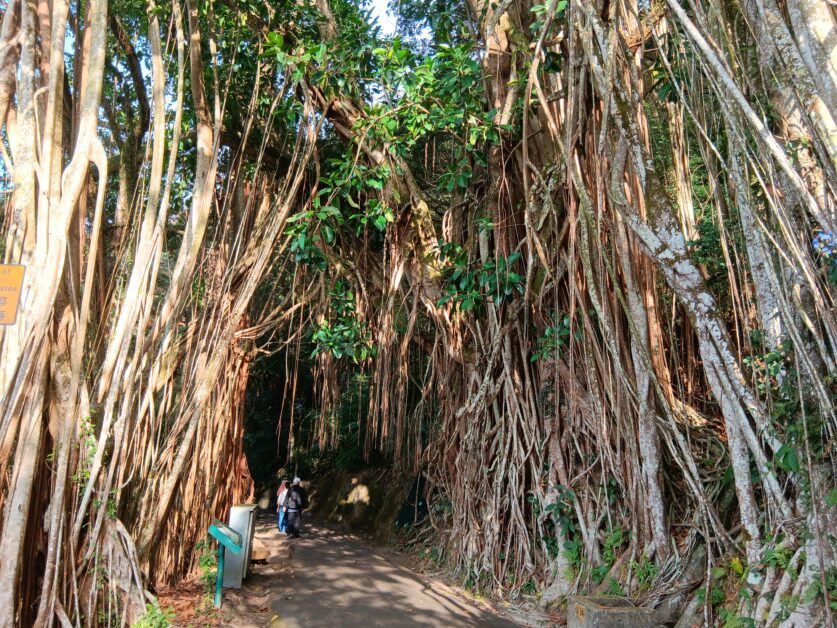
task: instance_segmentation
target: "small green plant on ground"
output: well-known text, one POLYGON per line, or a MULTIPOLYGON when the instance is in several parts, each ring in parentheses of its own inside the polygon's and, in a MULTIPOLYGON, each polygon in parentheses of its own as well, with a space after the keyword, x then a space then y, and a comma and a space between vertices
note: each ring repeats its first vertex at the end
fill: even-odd
MULTIPOLYGON (((601 584, 610 571, 616 561, 618 550, 624 546, 628 539, 628 533, 621 528, 617 526, 610 529, 605 537, 602 555, 603 564, 593 566, 590 570, 590 576, 595 584, 601 584)), ((619 584, 613 577, 609 577, 609 588, 613 588, 614 583, 619 584)))
POLYGON ((608 595, 624 597, 626 594, 624 590, 618 580, 612 576, 607 576, 608 585, 606 591, 608 595))
MULTIPOLYGON (((575 497, 573 490, 562 485, 558 485, 555 501, 547 505, 543 510, 551 516, 545 523, 546 531, 555 530, 555 534, 547 534, 545 540, 546 547, 551 557, 556 557, 562 552, 570 564, 568 576, 572 576, 580 571, 582 565, 584 548, 583 542, 577 532, 573 504, 575 497), (564 537, 563 547, 559 547, 557 539, 564 537), (557 529, 562 533, 559 537, 557 529)), ((538 505, 533 495, 526 499, 528 499, 537 513, 538 505)))
POLYGON ((198 565, 200 573, 199 580, 203 587, 203 594, 196 609, 196 615, 208 615, 212 613, 214 609, 214 587, 217 575, 217 559, 212 547, 212 543, 207 539, 203 539, 196 544, 196 550, 198 557, 198 565))
POLYGON ((789 567, 791 558, 793 554, 793 549, 788 546, 778 545, 774 547, 767 547, 764 551, 762 557, 762 561, 765 567, 775 567, 784 571, 789 567))
POLYGON ((803 593, 801 601, 806 604, 810 604, 819 598, 831 608, 832 612, 837 610, 837 568, 833 568, 826 571, 825 578, 826 591, 823 591, 823 587, 822 578, 818 576, 808 585, 803 593))
POLYGON ((647 590, 659 573, 659 567, 653 561, 649 560, 647 556, 643 555, 638 563, 637 561, 631 561, 631 569, 635 572, 640 592, 647 590))
POLYGON ((101 628, 103 627, 110 628, 110 627, 117 628, 122 625, 121 620, 123 613, 117 597, 112 591, 107 594, 107 601, 103 600, 102 605, 97 612, 97 626, 101 628))
POLYGON ((603 554, 602 555, 604 561, 609 567, 613 565, 616 559, 617 552, 624 544, 627 540, 627 533, 621 528, 617 526, 609 530, 604 542, 603 554))
POLYGON ((444 555, 444 549, 441 547, 432 546, 429 550, 425 550, 423 553, 423 557, 429 558, 432 562, 437 568, 441 566, 443 561, 444 555))
POLYGON ((711 569, 709 583, 708 587, 702 587, 697 590, 696 594, 698 601, 702 604, 708 602, 713 608, 719 606, 725 602, 726 596, 724 589, 724 583, 726 579, 726 572, 724 568, 716 566, 711 569))
MULTIPOLYGON (((476 570, 470 569, 463 583, 462 588, 478 599, 485 599, 489 596, 486 592, 490 590, 490 575, 484 572, 478 574, 476 570)), ((506 582, 509 587, 514 585, 514 576, 506 582)))
POLYGON ((717 565, 710 570, 710 581, 707 594, 707 588, 703 587, 697 591, 698 600, 702 603, 707 601, 712 608, 718 625, 728 628, 749 628, 756 625, 752 619, 740 616, 738 612, 742 601, 747 602, 752 600, 752 592, 746 585, 746 581, 749 570, 739 556, 733 556, 723 565, 717 565))
POLYGON ((146 611, 131 628, 166 628, 171 626, 175 618, 175 613, 173 609, 169 607, 165 608, 161 608, 158 601, 154 601, 146 604, 146 611))
POLYGON ((739 616, 733 611, 723 608, 718 612, 718 617, 721 621, 724 628, 755 628, 756 622, 751 618, 739 616))

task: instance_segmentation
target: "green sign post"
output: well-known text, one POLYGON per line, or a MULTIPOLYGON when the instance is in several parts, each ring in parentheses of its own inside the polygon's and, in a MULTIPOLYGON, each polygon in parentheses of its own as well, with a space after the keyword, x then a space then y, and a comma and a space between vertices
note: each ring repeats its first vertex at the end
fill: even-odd
POLYGON ((209 534, 219 541, 218 550, 216 586, 214 604, 216 609, 221 607, 223 576, 225 549, 230 551, 234 554, 239 554, 242 549, 242 539, 239 533, 217 519, 214 518, 209 528, 209 534))

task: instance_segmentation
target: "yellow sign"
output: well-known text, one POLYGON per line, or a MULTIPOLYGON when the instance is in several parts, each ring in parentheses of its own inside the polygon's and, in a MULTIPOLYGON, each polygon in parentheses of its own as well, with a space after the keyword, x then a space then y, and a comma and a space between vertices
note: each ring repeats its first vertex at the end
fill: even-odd
POLYGON ((20 299, 25 267, 22 265, 0 265, 0 325, 11 325, 15 323, 18 306, 20 299))

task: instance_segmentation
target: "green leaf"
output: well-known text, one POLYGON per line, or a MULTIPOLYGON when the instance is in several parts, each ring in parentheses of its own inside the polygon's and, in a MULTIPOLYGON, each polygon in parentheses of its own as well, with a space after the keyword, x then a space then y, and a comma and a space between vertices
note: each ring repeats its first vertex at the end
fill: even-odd
POLYGON ((320 208, 320 210, 318 213, 318 218, 323 219, 330 217, 337 217, 341 216, 340 211, 336 207, 329 205, 320 208))
POLYGON ((286 223, 294 223, 300 220, 310 217, 311 213, 309 212, 300 212, 287 219, 286 223))
POLYGON ((822 585, 819 581, 815 580, 808 586, 804 594, 802 599, 803 603, 808 604, 812 602, 821 595, 821 591, 822 585))
POLYGON ((284 38, 282 34, 274 32, 270 32, 267 37, 268 43, 273 47, 277 48, 281 48, 284 42, 284 38))
POLYGON ((798 473, 800 470, 800 464, 797 450, 792 445, 785 443, 780 448, 775 455, 776 462, 781 468, 787 472, 798 473))

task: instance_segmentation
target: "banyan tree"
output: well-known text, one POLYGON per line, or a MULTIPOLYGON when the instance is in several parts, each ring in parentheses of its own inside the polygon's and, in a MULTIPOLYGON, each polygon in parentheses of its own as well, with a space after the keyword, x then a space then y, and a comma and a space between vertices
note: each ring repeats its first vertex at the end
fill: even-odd
POLYGON ((552 608, 576 592, 609 590, 653 606, 672 591, 695 560, 702 576, 682 593, 711 625, 831 625, 837 587, 835 454, 837 227, 837 15, 829 0, 489 0, 391 2, 397 31, 383 34, 365 3, 348 0, 5 1, 0 29, 0 104, 4 263, 26 266, 17 320, 0 331, 0 625, 118 625, 139 619, 158 586, 188 575, 209 522, 254 493, 244 449, 245 400, 252 365, 268 353, 294 356, 285 395, 293 406, 295 368, 314 373, 317 417, 309 446, 336 451, 348 437, 339 420, 348 380, 364 387, 363 408, 350 438, 400 472, 423 475, 433 531, 451 572, 497 596, 552 608))

